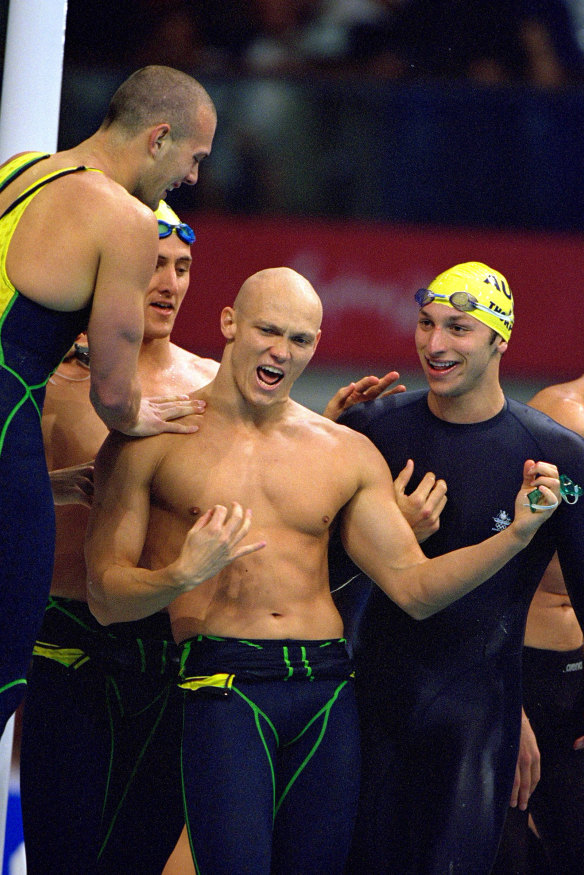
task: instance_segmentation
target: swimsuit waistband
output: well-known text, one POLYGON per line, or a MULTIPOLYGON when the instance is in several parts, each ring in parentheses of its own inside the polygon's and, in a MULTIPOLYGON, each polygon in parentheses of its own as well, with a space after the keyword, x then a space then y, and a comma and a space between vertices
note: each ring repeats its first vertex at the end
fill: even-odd
POLYGON ((77 669, 90 660, 110 667, 159 675, 167 673, 176 674, 179 663, 178 649, 171 636, 167 614, 156 615, 152 622, 117 624, 113 627, 102 627, 95 619, 85 603, 70 599, 50 597, 43 623, 33 652, 36 656, 54 660, 77 669), (125 626, 122 635, 118 634, 118 628, 125 626))
POLYGON ((181 684, 220 675, 224 678, 230 676, 243 680, 259 681, 264 680, 305 680, 346 679, 352 676, 353 666, 347 651, 345 639, 321 640, 274 639, 238 639, 199 635, 182 643, 180 647, 180 672, 181 684))
POLYGON ((529 666, 530 669, 539 673, 547 673, 552 672, 562 674, 568 674, 574 672, 582 673, 584 662, 584 646, 572 650, 562 651, 536 648, 524 646, 523 651, 523 659, 524 665, 529 666))

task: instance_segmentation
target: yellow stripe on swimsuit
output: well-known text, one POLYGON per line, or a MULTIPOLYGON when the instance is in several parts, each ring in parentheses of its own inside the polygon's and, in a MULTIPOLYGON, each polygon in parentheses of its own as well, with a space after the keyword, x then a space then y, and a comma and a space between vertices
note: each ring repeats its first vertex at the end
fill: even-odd
POLYGON ((193 691, 208 688, 213 688, 224 691, 226 694, 231 688, 236 675, 225 673, 218 673, 213 675, 203 676, 195 676, 184 679, 177 685, 184 689, 189 689, 193 691))
POLYGON ((82 650, 75 648, 58 647, 49 643, 37 641, 33 650, 33 655, 56 661, 68 667, 78 668, 82 665, 89 661, 89 657, 82 650))

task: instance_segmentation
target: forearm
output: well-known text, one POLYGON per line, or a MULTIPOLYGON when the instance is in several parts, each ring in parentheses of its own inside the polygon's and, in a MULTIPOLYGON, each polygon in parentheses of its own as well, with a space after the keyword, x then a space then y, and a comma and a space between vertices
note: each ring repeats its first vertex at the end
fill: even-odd
POLYGON ((490 578, 527 545, 530 539, 519 537, 514 528, 512 525, 483 542, 430 559, 426 559, 418 564, 403 569, 384 569, 374 580, 387 595, 414 619, 424 619, 448 606, 490 578))
POLYGON ((177 577, 173 574, 171 566, 155 571, 142 568, 115 566, 110 566, 101 574, 90 574, 88 582, 88 602, 91 612, 102 625, 139 620, 151 615, 167 607, 184 589, 177 577))

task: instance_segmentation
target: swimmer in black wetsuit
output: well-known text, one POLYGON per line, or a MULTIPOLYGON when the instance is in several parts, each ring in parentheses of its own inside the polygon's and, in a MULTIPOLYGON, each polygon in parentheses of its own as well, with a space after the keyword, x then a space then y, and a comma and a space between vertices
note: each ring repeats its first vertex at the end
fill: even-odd
POLYGON ((193 412, 193 405, 183 398, 143 400, 136 374, 136 362, 143 331, 143 300, 156 260, 158 241, 153 211, 168 189, 197 182, 199 161, 210 152, 216 124, 216 111, 206 91, 189 75, 164 67, 147 67, 130 77, 115 93, 104 121, 97 132, 74 148, 51 155, 28 153, 10 158, 0 169, 0 734, 24 693, 26 670, 49 591, 54 545, 54 515, 40 429, 45 384, 80 332, 87 328, 92 349, 91 400, 106 426, 136 435, 185 430, 184 424, 166 421, 193 412))
MULTIPOLYGON (((374 875, 486 875, 492 865, 511 794, 517 754, 521 706, 521 652, 525 620, 531 597, 554 552, 558 552, 576 612, 584 618, 584 505, 582 501, 573 507, 563 503, 549 525, 540 529, 528 548, 493 576, 484 586, 419 625, 374 589, 363 588, 365 604, 353 643, 356 656, 356 683, 363 739, 363 772, 360 809, 347 873, 374 875)), ((401 470, 410 458, 414 460, 413 487, 428 470, 446 481, 449 497, 437 532, 424 543, 424 552, 431 557, 479 541, 509 525, 513 481, 526 454, 553 458, 561 472, 584 485, 584 440, 539 412, 505 397, 499 383, 499 365, 513 325, 513 300, 504 276, 482 264, 468 263, 445 272, 417 296, 420 311, 415 340, 430 389, 377 400, 351 409, 340 421, 366 434, 379 448, 393 470, 401 470), (483 309, 467 309, 469 292, 483 309)), ((332 579, 341 582, 351 574, 334 549, 331 553, 332 579)))

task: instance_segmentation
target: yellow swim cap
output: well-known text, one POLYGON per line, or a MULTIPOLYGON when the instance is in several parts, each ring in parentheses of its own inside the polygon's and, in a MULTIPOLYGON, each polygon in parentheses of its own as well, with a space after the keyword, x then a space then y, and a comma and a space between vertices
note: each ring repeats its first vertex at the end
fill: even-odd
MULTIPOLYGON (((511 290, 504 276, 499 272, 480 262, 467 262, 455 266, 443 272, 431 283, 426 291, 436 298, 436 302, 468 313, 491 328, 505 340, 509 340, 514 321, 513 298, 511 290)), ((425 301, 421 290, 416 296, 417 303, 429 303, 433 298, 427 295, 425 301)))
POLYGON ((177 215, 164 200, 161 200, 155 214, 157 218, 172 225, 178 225, 182 222, 177 215))
POLYGON ((158 221, 158 230, 160 239, 168 237, 175 231, 180 240, 190 246, 195 242, 196 238, 193 229, 187 224, 182 222, 176 214, 168 205, 165 201, 161 200, 155 214, 158 221))

